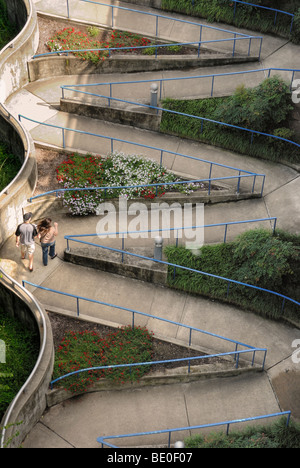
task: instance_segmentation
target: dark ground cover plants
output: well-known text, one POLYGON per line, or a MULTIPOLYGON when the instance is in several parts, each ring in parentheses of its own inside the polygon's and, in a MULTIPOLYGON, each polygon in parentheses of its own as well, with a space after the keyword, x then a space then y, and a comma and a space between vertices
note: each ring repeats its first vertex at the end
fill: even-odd
POLYGON ((239 431, 235 430, 233 425, 228 436, 223 432, 215 432, 205 435, 197 435, 189 437, 185 441, 185 447, 188 448, 300 448, 300 424, 291 420, 288 427, 286 425, 286 417, 282 417, 277 422, 263 426, 255 426, 253 425, 239 431))
POLYGON ((229 0, 213 0, 209 1, 205 0, 177 0, 162 0, 162 7, 164 10, 184 13, 188 15, 201 17, 206 19, 211 22, 217 22, 234 25, 234 26, 264 33, 271 33, 280 35, 287 38, 291 38, 293 42, 299 43, 300 39, 300 32, 299 23, 300 13, 299 2, 296 0, 283 1, 271 0, 243 0, 247 3, 250 3, 289 12, 296 15, 291 35, 290 30, 292 17, 279 13, 277 15, 276 24, 274 24, 274 12, 248 5, 238 4, 236 8, 236 12, 234 15, 234 2, 229 0))
POLYGON ((39 350, 39 341, 37 333, 26 329, 19 321, 8 316, 4 312, 0 310, 0 339, 5 342, 6 352, 6 363, 0 363, 0 421, 3 416, 8 406, 23 385, 33 369, 37 359, 39 350))
POLYGON ((18 32, 17 29, 14 24, 11 23, 8 18, 7 12, 7 8, 6 4, 4 0, 0 0, 0 50, 16 36, 18 32))
POLYGON ((300 151, 298 147, 289 142, 239 129, 232 128, 228 126, 199 119, 190 116, 202 117, 206 119, 276 136, 291 141, 295 141, 295 134, 289 127, 289 118, 293 109, 291 95, 288 85, 279 76, 274 76, 265 80, 255 88, 238 87, 232 96, 201 99, 195 100, 184 100, 164 99, 163 104, 164 109, 190 115, 185 117, 171 112, 163 112, 160 130, 164 132, 201 141, 244 154, 259 158, 272 160, 279 162, 284 160, 296 163, 300 161, 300 151))
POLYGON ((9 152, 5 144, 0 143, 0 191, 2 191, 13 179, 17 174, 21 167, 21 163, 17 157, 9 152))
MULTIPOLYGON (((299 248, 300 236, 293 236, 281 231, 277 231, 275 237, 271 231, 263 229, 254 229, 239 235, 235 241, 211 246, 207 245, 202 247, 198 256, 181 247, 167 247, 165 251, 168 262, 251 285, 279 293, 300 302, 300 275, 299 248)), ((268 293, 244 286, 228 282, 221 279, 176 268, 176 274, 174 279, 174 269, 170 267, 168 280, 170 286, 187 292, 199 294, 231 303, 273 319, 282 319, 282 299, 268 293)), ((300 322, 299 308, 286 300, 283 316, 300 322)))

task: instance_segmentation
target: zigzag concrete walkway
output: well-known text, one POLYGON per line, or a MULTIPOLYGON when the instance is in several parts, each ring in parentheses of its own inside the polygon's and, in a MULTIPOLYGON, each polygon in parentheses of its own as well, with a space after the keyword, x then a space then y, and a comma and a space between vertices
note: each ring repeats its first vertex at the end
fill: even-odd
MULTIPOLYGON (((266 372, 184 384, 151 388, 97 393, 74 399, 48 410, 24 443, 24 448, 97 447, 96 436, 164 429, 260 415, 285 410, 292 410, 294 417, 300 420, 300 405, 298 393, 300 378, 299 367, 292 362, 292 342, 300 337, 300 331, 296 328, 271 322, 229 306, 171 291, 151 284, 64 263, 62 259, 65 246, 64 234, 95 233, 96 218, 73 219, 55 211, 49 215, 59 223, 60 235, 57 244, 58 256, 45 270, 38 250, 35 259, 35 271, 29 276, 26 262, 21 263, 12 238, 1 250, 2 263, 17 280, 26 279, 40 285, 131 308, 184 323, 249 344, 268 348, 266 372)), ((205 209, 205 223, 277 216, 280 227, 299 234, 299 176, 297 171, 289 167, 243 157, 208 146, 156 134, 152 132, 97 122, 60 112, 52 105, 60 100, 59 84, 78 83, 78 77, 74 76, 30 84, 6 102, 12 113, 20 113, 34 119, 80 129, 95 128, 96 132, 166 148, 188 155, 198 155, 202 158, 266 174, 265 198, 215 205, 205 209)), ((281 39, 265 36, 262 63, 227 67, 225 71, 250 69, 269 66, 300 67, 300 59, 297 47, 281 39)), ((101 318, 123 324, 128 322, 117 311, 109 312, 101 308, 82 306, 81 315, 93 319, 101 318)), ((35 289, 34 294, 44 304, 75 311, 74 305, 58 296, 49 298, 48 294, 35 289)), ((57 135, 46 131, 42 126, 28 126, 36 142, 60 145, 57 135)), ((181 339, 180 331, 156 325, 152 319, 139 322, 158 333, 171 339, 181 339)), ((35 1, 38 11, 59 15, 63 2, 35 1)), ((98 152, 91 141, 74 141, 71 147, 98 152)), ((215 343, 201 341, 201 345, 222 351, 227 351, 215 343)), ((74 16, 80 18, 77 1, 70 5, 74 16)), ((105 76, 106 81, 128 79, 121 75, 105 76)), ((193 74, 211 73, 211 69, 193 70, 193 74)), ((211 234, 210 242, 219 240, 217 234, 211 234)), ((154 81, 162 73, 151 74, 154 81)), ((150 441, 157 444, 162 442, 158 438, 150 441)), ((84 8, 85 17, 88 21, 88 9, 84 8)), ((187 92, 183 88, 180 95, 185 96, 187 92)), ((168 77, 180 74, 168 72, 168 77)), ((92 78, 101 81, 103 75, 92 78)), ((133 24, 128 24, 128 29, 134 29, 133 24)), ((221 66, 216 72, 224 72, 221 66)), ((189 171, 194 175, 194 168, 189 171)))

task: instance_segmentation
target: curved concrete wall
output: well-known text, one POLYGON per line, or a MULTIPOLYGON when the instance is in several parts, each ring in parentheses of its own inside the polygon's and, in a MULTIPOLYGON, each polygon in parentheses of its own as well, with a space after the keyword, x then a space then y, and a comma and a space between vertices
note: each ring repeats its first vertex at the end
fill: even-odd
POLYGON ((40 350, 37 362, 31 374, 7 410, 0 425, 4 429, 1 436, 0 447, 3 448, 10 441, 8 447, 11 448, 19 447, 32 427, 37 423, 44 411, 47 405, 46 395, 48 390, 52 374, 54 358, 54 352, 52 331, 50 322, 45 312, 29 292, 26 291, 17 283, 3 271, 0 268, 0 305, 8 315, 18 318, 28 328, 33 328, 37 330, 40 338, 40 350))
MULTIPOLYGON (((14 233, 16 226, 22 219, 22 208, 33 193, 37 180, 37 171, 34 144, 31 137, 24 128, 7 110, 4 103, 11 94, 26 85, 29 81, 27 62, 37 50, 38 44, 38 29, 37 16, 31 0, 7 0, 8 12, 11 19, 16 22, 21 31, 13 41, 0 51, 0 74, 1 78, 0 95, 0 139, 8 145, 10 151, 16 155, 23 164, 15 179, 0 194, 0 247, 14 233)), ((40 353, 36 364, 31 374, 9 407, 1 423, 0 427, 4 427, 0 440, 0 447, 6 446, 8 439, 10 448, 18 447, 32 428, 40 418, 46 407, 46 395, 52 375, 54 355, 52 331, 50 322, 45 312, 33 297, 3 271, 0 270, 0 305, 8 314, 16 316, 23 322, 37 328, 40 336, 40 353), (15 423, 22 423, 15 428, 15 423)))

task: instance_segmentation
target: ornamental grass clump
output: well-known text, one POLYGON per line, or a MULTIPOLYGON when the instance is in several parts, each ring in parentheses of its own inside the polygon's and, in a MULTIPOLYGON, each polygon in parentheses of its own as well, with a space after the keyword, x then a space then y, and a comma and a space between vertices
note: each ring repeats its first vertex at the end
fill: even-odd
POLYGON ((178 191, 187 194, 204 186, 200 183, 193 183, 175 184, 181 180, 164 167, 152 160, 136 155, 128 155, 118 152, 114 152, 103 158, 90 155, 82 156, 74 153, 56 169, 57 179, 64 189, 62 193, 64 204, 73 215, 85 215, 97 213, 97 207, 106 199, 122 197, 129 199, 141 198, 150 199, 164 195, 168 191, 178 191), (97 190, 90 190, 97 187, 97 190))
POLYGON ((70 376, 65 379, 58 381, 58 385, 63 385, 65 389, 74 393, 84 392, 96 382, 104 378, 112 380, 116 383, 124 383, 127 381, 137 381, 150 370, 150 365, 140 366, 113 368, 95 370, 92 368, 148 362, 152 362, 152 351, 153 334, 144 328, 127 326, 109 333, 102 339, 96 332, 90 331, 75 332, 71 331, 66 333, 56 352, 53 376, 54 380, 67 374, 86 369, 90 369, 70 376))

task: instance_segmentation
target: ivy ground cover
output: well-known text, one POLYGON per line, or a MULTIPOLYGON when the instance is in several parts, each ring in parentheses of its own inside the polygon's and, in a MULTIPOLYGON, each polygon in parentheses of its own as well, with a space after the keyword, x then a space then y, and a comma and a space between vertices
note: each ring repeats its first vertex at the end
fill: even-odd
POLYGON ((152 160, 136 155, 127 155, 122 153, 114 152, 103 158, 88 154, 84 156, 73 154, 56 169, 57 179, 64 191, 62 195, 64 204, 73 215, 86 215, 95 213, 100 203, 107 199, 123 197, 129 199, 141 198, 150 199, 164 195, 168 191, 180 191, 187 194, 204 186, 200 183, 186 183, 182 184, 179 178, 164 167, 152 160), (96 190, 83 190, 87 188, 92 189, 96 187, 100 188, 96 190), (160 185, 148 187, 153 184, 160 185))

